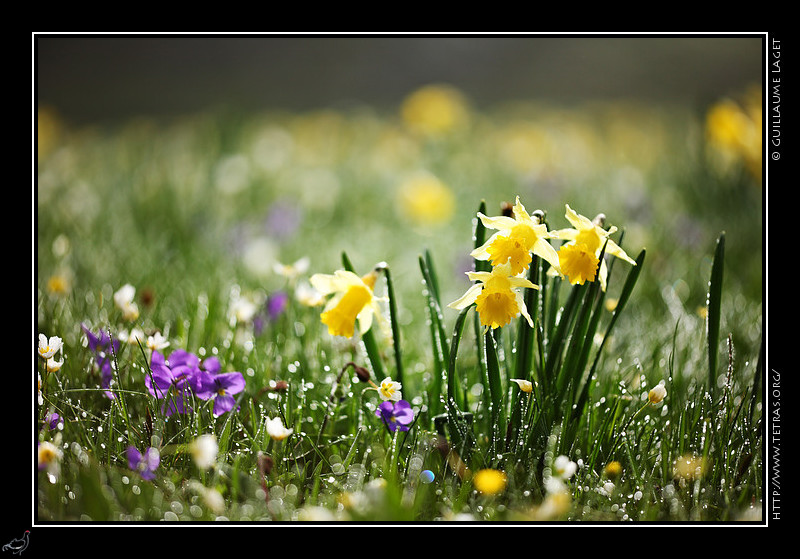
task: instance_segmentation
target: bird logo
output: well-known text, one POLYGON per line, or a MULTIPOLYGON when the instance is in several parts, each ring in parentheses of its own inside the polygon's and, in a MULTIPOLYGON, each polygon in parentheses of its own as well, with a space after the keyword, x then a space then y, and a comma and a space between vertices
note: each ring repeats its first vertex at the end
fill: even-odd
POLYGON ((2 547, 3 551, 10 551, 15 554, 19 555, 26 549, 29 543, 29 537, 30 531, 26 529, 22 537, 23 538, 16 538, 9 542, 2 547))

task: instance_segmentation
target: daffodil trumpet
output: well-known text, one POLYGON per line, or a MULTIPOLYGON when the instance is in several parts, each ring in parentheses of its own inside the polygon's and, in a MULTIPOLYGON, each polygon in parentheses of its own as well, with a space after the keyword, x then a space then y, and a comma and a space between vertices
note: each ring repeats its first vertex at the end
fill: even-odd
POLYGON ((538 285, 533 284, 529 279, 511 274, 512 265, 508 262, 493 267, 491 272, 480 271, 476 272, 467 272, 469 279, 475 282, 462 296, 447 306, 451 308, 461 310, 475 304, 481 323, 487 330, 504 326, 520 315, 524 316, 530 326, 533 327, 533 321, 529 314, 523 297, 519 289, 524 288, 539 289, 538 285))

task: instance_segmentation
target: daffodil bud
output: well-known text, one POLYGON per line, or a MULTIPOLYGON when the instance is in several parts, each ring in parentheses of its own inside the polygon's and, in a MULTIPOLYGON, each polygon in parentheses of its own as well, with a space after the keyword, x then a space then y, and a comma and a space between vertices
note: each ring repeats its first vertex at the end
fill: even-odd
POLYGON ((593 224, 594 224, 604 228, 606 220, 606 216, 604 213, 600 213, 593 219, 593 224))
POLYGON ((652 404, 657 404, 661 402, 665 397, 667 393, 666 389, 663 384, 659 384, 649 391, 648 396, 648 401, 652 404))

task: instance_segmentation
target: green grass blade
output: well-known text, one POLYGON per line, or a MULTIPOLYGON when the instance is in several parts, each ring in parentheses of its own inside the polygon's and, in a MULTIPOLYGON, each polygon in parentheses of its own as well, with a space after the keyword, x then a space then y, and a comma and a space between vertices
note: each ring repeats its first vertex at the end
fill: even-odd
POLYGON ((490 427, 492 435, 491 438, 491 448, 490 455, 492 455, 497 451, 499 442, 504 431, 503 423, 504 419, 501 413, 501 409, 503 396, 503 387, 500 372, 500 366, 497 353, 496 342, 492 329, 488 329, 484 336, 485 343, 484 344, 486 371, 487 376, 486 381, 490 397, 490 404, 489 415, 491 423, 490 427))
POLYGON ((463 332, 466 317, 471 308, 471 305, 461 310, 456 320, 454 327, 450 348, 450 352, 447 373, 447 397, 449 402, 453 402, 461 410, 465 409, 465 403, 460 396, 460 391, 456 390, 456 365, 458 349, 463 332))
POLYGON ((403 384, 404 374, 402 358, 402 352, 400 336, 400 330, 397 318, 397 305, 394 287, 389 267, 385 267, 384 272, 387 282, 387 288, 389 300, 389 306, 391 330, 393 339, 393 344, 395 363, 395 380, 403 384))
POLYGON ((718 238, 713 261, 707 297, 707 320, 706 325, 708 360, 708 388, 713 397, 715 391, 718 361, 718 352, 721 306, 721 298, 723 275, 725 240, 724 231, 718 238))
POLYGON ((432 351, 434 372, 431 384, 428 390, 431 415, 435 416, 441 412, 441 397, 442 385, 448 383, 446 366, 449 361, 449 354, 442 324, 442 318, 438 302, 434 295, 434 290, 430 287, 433 283, 427 261, 421 255, 418 260, 420 268, 426 288, 427 305, 430 322, 431 347, 432 351))

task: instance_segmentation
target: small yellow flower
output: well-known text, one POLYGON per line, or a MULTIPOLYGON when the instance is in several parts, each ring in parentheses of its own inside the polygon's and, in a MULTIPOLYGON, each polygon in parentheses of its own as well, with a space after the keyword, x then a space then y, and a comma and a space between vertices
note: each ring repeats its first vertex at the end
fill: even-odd
POLYGON ((573 285, 587 281, 594 281, 598 262, 599 266, 599 279, 603 290, 605 290, 608 272, 605 261, 599 262, 599 255, 605 246, 605 253, 615 256, 635 266, 635 261, 628 256, 623 249, 610 239, 610 235, 616 232, 617 228, 613 226, 606 230, 602 227, 605 217, 602 213, 593 221, 582 215, 578 214, 567 204, 565 216, 573 228, 550 231, 551 237, 569 241, 558 250, 561 271, 573 285))
POLYGON ((559 267, 559 258, 555 250, 546 239, 552 238, 545 224, 539 222, 538 218, 529 215, 517 196, 513 211, 513 217, 505 216, 487 217, 479 211, 477 215, 486 228, 498 230, 483 245, 472 251, 471 255, 478 260, 489 260, 493 266, 510 263, 510 275, 518 275, 527 269, 532 260, 532 253, 548 261, 557 271, 559 267))
POLYGON ((493 469, 483 469, 476 472, 473 477, 473 483, 475 488, 482 493, 488 495, 494 495, 504 491, 507 484, 507 477, 505 473, 501 471, 493 469))
POLYGON ((466 308, 474 302, 482 325, 493 329, 504 326, 522 313, 532 328, 533 323, 522 296, 518 289, 524 287, 536 289, 540 288, 525 278, 510 275, 510 264, 506 263, 494 267, 491 272, 466 272, 470 280, 480 282, 471 286, 463 296, 447 306, 459 310, 466 308))
POLYGON ((619 461, 611 461, 605 466, 604 471, 605 476, 612 479, 618 478, 622 471, 622 467, 619 461))
POLYGON ((380 317, 380 311, 379 302, 385 300, 375 296, 373 291, 380 267, 361 277, 352 272, 341 270, 336 271, 333 275, 321 274, 314 274, 310 279, 311 285, 323 296, 333 294, 321 314, 321 322, 327 326, 330 334, 336 336, 353 337, 355 330, 355 323, 358 319, 360 333, 363 334, 369 330, 372 324, 373 315, 380 317))

